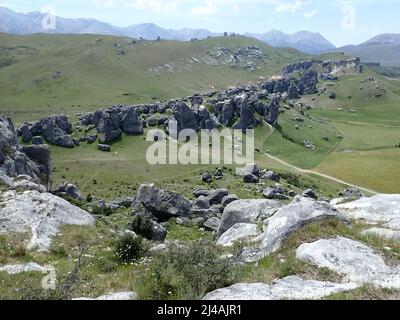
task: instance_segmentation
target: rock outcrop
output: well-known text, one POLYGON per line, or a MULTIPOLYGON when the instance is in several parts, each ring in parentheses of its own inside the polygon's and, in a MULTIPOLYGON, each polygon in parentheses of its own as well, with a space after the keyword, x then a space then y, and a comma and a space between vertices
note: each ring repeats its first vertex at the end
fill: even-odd
POLYGON ((0 234, 15 232, 29 232, 31 237, 27 246, 28 249, 43 250, 48 249, 51 243, 51 237, 55 236, 62 225, 94 225, 94 218, 85 211, 72 205, 68 202, 60 198, 47 193, 40 193, 36 191, 27 191, 22 193, 18 193, 14 191, 9 191, 0 194, 0 205, 1 211, 0 215, 1 221, 0 230, 0 234))
POLYGON ((353 283, 342 284, 338 284, 330 282, 324 282, 312 280, 305 280, 296 276, 292 276, 276 281, 270 285, 259 283, 252 284, 244 283, 236 284, 228 288, 219 289, 206 295, 203 300, 272 300, 317 300, 338 293, 352 290, 357 288, 357 284, 353 283))
POLYGON ((47 145, 34 145, 21 147, 18 142, 17 134, 11 119, 0 117, 0 181, 10 189, 14 189, 18 188, 32 190, 39 190, 43 189, 39 185, 36 189, 33 184, 43 185, 46 190, 50 190, 51 186, 52 171, 51 164, 51 159, 49 149, 47 145))
POLYGON ((192 204, 190 201, 178 194, 170 191, 160 189, 151 184, 145 184, 140 186, 133 201, 132 207, 134 212, 145 212, 150 214, 157 219, 161 221, 165 221, 174 217, 184 217, 188 216, 192 204))
POLYGON ((74 148, 75 145, 71 137, 68 135, 72 133, 72 125, 64 114, 59 116, 50 116, 41 120, 33 122, 28 122, 19 127, 17 131, 18 135, 22 137, 22 140, 26 143, 30 142, 33 136, 43 135, 43 136, 47 142, 56 145, 67 148, 74 148))
POLYGON ((301 245, 296 252, 296 257, 301 260, 309 263, 321 268, 326 268, 342 275, 345 275, 349 281, 357 283, 360 285, 369 284, 383 288, 396 289, 400 289, 400 267, 394 268, 387 265, 382 257, 374 252, 374 250, 359 242, 341 237, 337 237, 333 239, 321 240, 311 243, 301 245))
POLYGON ((346 221, 345 217, 336 211, 332 206, 325 202, 318 202, 311 199, 298 196, 296 196, 291 204, 282 208, 266 221, 267 227, 266 227, 260 247, 256 249, 251 249, 246 259, 249 261, 257 261, 280 249, 283 242, 290 235, 301 228, 305 225, 318 221, 326 219, 339 219, 342 221, 346 221))
POLYGON ((277 211, 284 206, 279 202, 270 200, 240 200, 231 203, 225 208, 223 214, 220 227, 218 231, 218 237, 219 237, 236 224, 241 223, 257 224, 274 215, 277 211))

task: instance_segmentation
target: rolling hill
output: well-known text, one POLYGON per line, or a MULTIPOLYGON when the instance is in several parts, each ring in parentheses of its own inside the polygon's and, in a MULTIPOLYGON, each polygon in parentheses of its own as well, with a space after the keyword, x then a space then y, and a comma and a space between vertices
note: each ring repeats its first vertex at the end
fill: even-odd
POLYGON ((83 112, 112 104, 146 102, 183 96, 230 86, 241 82, 254 81, 264 76, 278 72, 285 64, 306 58, 305 55, 291 49, 275 49, 258 40, 244 37, 223 37, 191 42, 161 41, 137 41, 130 38, 122 37, 91 35, 60 35, 42 34, 27 36, 18 36, 1 34, 0 39, 0 111, 6 111, 15 119, 29 120, 34 113, 37 117, 66 110, 77 112, 83 112), (232 60, 234 53, 239 58, 232 60), (253 58, 248 58, 247 54, 252 54, 253 58), (239 48, 244 51, 236 52, 239 48))

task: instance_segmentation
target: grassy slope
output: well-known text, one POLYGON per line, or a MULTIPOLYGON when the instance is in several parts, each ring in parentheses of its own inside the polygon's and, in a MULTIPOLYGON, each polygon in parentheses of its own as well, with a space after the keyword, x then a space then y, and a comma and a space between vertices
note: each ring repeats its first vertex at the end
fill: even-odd
POLYGON ((0 38, 0 56, 14 58, 17 63, 0 69, 0 112, 8 113, 17 120, 31 120, 47 114, 62 112, 72 115, 78 112, 97 109, 116 103, 137 103, 183 96, 216 88, 221 88, 247 81, 254 81, 260 77, 277 72, 285 64, 305 57, 296 51, 274 49, 259 41, 245 37, 231 38, 215 38, 194 42, 176 42, 170 41, 152 42, 142 41, 134 43, 132 39, 107 36, 87 35, 49 35, 15 36, 2 34, 0 38), (245 47, 256 45, 264 51, 268 57, 268 62, 254 73, 224 65, 211 66, 204 63, 192 64, 192 70, 182 70, 178 73, 148 73, 149 68, 153 68, 174 62, 179 65, 187 58, 201 55, 216 47, 245 47), (53 71, 62 71, 62 77, 53 79, 53 71), (124 55, 118 54, 118 49, 124 50, 124 55))
POLYGON ((312 112, 312 116, 330 119, 345 138, 338 146, 317 168, 320 171, 365 187, 369 187, 381 192, 393 193, 400 192, 400 165, 399 160, 400 150, 394 146, 400 142, 400 83, 377 75, 367 69, 364 74, 356 76, 352 75, 344 76, 333 88, 337 93, 337 100, 329 100, 326 96, 314 97, 307 97, 306 102, 317 107, 312 112), (378 98, 373 96, 377 91, 376 87, 386 88, 387 92, 383 96, 378 98), (374 76, 377 82, 360 82, 368 75, 374 76))

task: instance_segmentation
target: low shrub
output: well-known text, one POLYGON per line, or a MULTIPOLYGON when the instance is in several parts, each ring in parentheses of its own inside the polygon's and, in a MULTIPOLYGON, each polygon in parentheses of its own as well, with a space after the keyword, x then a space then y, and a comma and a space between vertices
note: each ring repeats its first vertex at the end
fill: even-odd
POLYGON ((139 282, 137 288, 142 299, 163 300, 192 300, 201 299, 206 293, 235 283, 240 273, 239 253, 235 253, 232 257, 226 258, 221 258, 223 251, 214 242, 206 240, 201 240, 185 245, 171 244, 166 251, 156 256, 151 263, 149 271, 139 282))
POLYGON ((126 263, 130 263, 135 261, 142 257, 145 254, 146 250, 145 246, 143 242, 143 238, 139 236, 135 236, 134 234, 126 233, 120 237, 117 242, 115 251, 117 259, 121 262, 126 263))

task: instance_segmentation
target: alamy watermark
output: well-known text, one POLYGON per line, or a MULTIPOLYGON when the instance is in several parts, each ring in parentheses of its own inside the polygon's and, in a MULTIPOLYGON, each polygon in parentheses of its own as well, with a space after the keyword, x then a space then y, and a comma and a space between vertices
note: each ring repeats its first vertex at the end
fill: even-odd
POLYGON ((342 28, 345 30, 352 30, 356 29, 357 25, 357 18, 356 9, 354 5, 350 4, 347 4, 342 7, 343 18, 342 21, 342 28))
POLYGON ((174 165, 178 164, 185 165, 235 165, 242 168, 255 162, 255 149, 254 130, 250 129, 245 131, 228 129, 218 130, 202 130, 198 132, 191 129, 186 129, 178 131, 178 123, 172 120, 169 125, 168 132, 158 129, 150 130, 147 135, 147 141, 152 142, 146 153, 146 160, 151 165, 174 165))
POLYGON ((47 266, 43 266, 47 269, 47 274, 42 278, 41 285, 44 290, 54 290, 56 289, 57 279, 57 274, 55 269, 54 266, 50 265, 45 265, 47 266))
POLYGON ((46 31, 52 31, 56 30, 57 25, 56 11, 54 6, 46 6, 41 9, 41 12, 45 14, 45 15, 42 20, 41 25, 43 30, 46 31))

